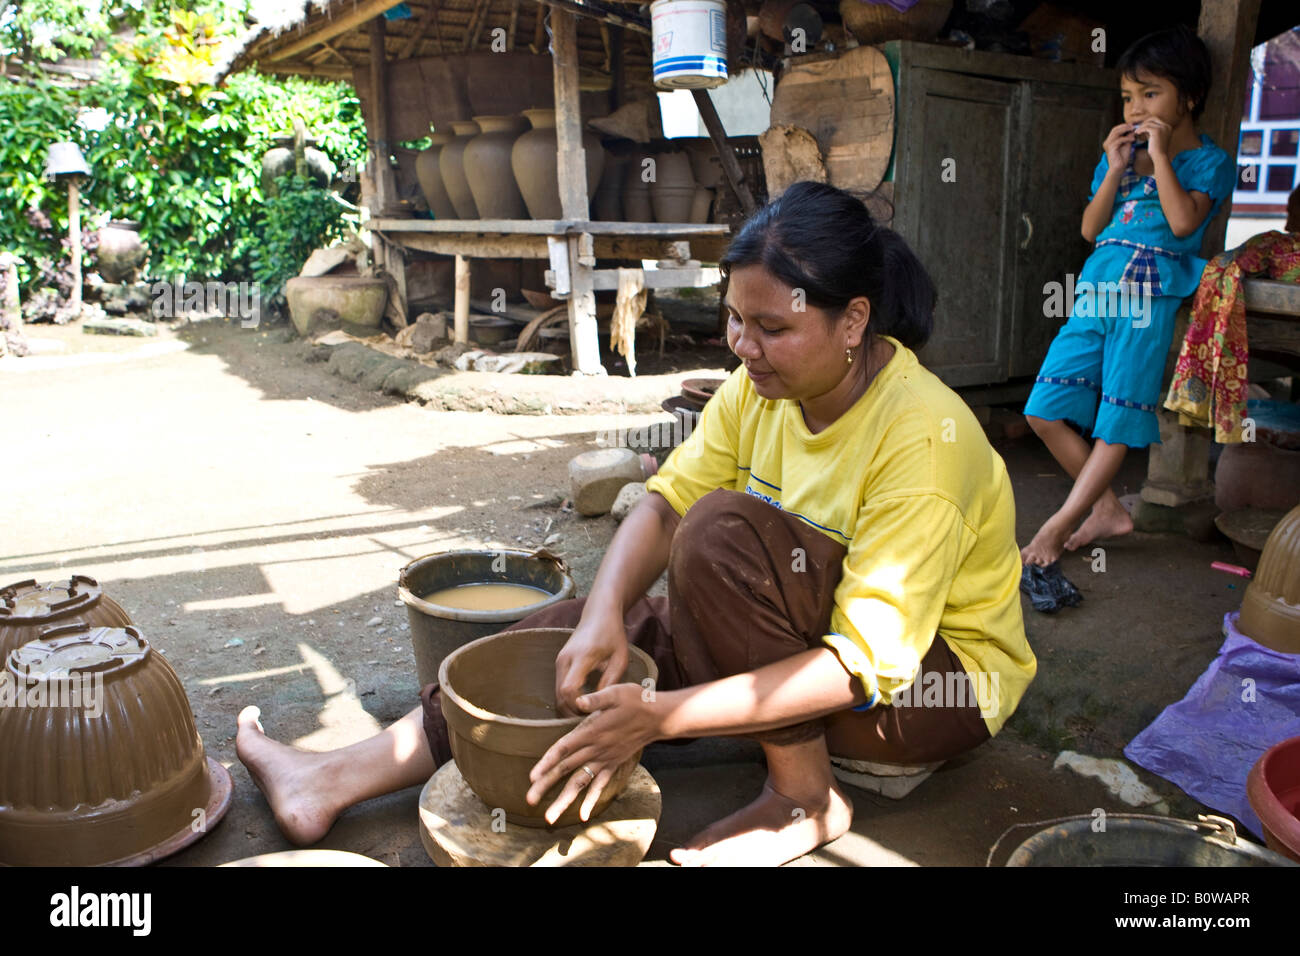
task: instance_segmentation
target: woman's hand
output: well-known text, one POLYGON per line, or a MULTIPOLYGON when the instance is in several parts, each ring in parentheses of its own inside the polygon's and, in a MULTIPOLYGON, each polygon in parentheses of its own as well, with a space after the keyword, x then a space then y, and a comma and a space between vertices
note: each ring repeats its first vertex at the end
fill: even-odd
POLYGON ((1132 156, 1135 139, 1135 128, 1125 122, 1112 128, 1104 142, 1103 146, 1108 159, 1109 171, 1113 172, 1117 170, 1122 171, 1127 169, 1132 156))
POLYGON ((580 817, 584 822, 588 820, 602 792, 608 785, 618 767, 660 736, 657 711, 653 693, 647 700, 641 685, 625 682, 576 698, 578 711, 588 715, 579 726, 553 745, 529 773, 533 784, 526 796, 528 803, 535 806, 552 786, 567 778, 567 784, 545 813, 546 821, 553 824, 585 789, 580 817))
POLYGON ((582 712, 575 705, 583 690, 588 677, 593 671, 602 671, 596 690, 603 690, 620 680, 627 666, 629 654, 626 634, 621 615, 602 615, 590 620, 583 618, 556 658, 556 692, 557 710, 561 715, 571 716, 582 712))

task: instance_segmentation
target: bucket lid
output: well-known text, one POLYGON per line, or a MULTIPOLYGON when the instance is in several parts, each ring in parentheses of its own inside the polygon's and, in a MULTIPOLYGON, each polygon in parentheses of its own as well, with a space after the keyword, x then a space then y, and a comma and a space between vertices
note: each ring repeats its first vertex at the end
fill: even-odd
POLYGON ((85 609, 95 604, 104 595, 96 579, 82 575, 75 575, 66 581, 41 584, 34 579, 17 582, 0 589, 0 623, 7 622, 38 624, 73 611, 85 609))
POLYGON ((19 679, 30 682, 67 679, 74 674, 85 673, 105 674, 130 668, 145 660, 150 652, 150 647, 137 628, 130 626, 121 628, 95 627, 82 622, 47 629, 40 639, 28 643, 10 653, 6 665, 8 671, 19 679))

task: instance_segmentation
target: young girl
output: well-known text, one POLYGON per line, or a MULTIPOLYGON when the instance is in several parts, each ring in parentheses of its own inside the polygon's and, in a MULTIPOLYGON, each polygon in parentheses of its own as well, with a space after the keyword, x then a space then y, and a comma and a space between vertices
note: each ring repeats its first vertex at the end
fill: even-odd
POLYGON ((1156 412, 1177 309, 1182 299, 1194 293, 1206 261, 1198 256, 1206 225, 1235 187, 1234 160, 1194 127, 1210 88, 1210 59, 1203 42, 1188 28, 1180 27, 1153 33, 1137 41, 1119 60, 1124 121, 1108 134, 1082 221, 1082 235, 1097 244, 1080 274, 1074 311, 1051 345, 1024 411, 1030 424, 1075 483, 1063 506, 1045 522, 1021 554, 1026 579, 1043 576, 1037 565, 1062 580, 1055 565, 1063 550, 1131 532, 1132 520, 1109 487, 1129 447, 1141 448, 1160 441, 1156 412), (1095 442, 1091 448, 1067 422, 1090 429, 1095 442))

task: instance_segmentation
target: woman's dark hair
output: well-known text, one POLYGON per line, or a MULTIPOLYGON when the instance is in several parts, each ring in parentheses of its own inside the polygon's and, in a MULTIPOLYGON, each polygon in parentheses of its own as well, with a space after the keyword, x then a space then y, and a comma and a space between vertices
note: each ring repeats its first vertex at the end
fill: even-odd
POLYGON ((792 184, 783 194, 760 209, 746 222, 719 262, 724 276, 743 266, 760 265, 791 288, 803 290, 806 303, 839 316, 853 298, 866 297, 872 305, 869 329, 878 334, 888 334, 912 350, 925 344, 931 334, 936 291, 927 271, 899 234, 875 222, 865 204, 854 195, 829 185, 805 181, 792 184))
POLYGON ((1212 81, 1212 67, 1209 53, 1204 43, 1186 24, 1149 33, 1132 44, 1118 59, 1117 68, 1123 76, 1136 80, 1139 70, 1173 82, 1181 97, 1192 100, 1191 116, 1195 119, 1201 116, 1212 81))

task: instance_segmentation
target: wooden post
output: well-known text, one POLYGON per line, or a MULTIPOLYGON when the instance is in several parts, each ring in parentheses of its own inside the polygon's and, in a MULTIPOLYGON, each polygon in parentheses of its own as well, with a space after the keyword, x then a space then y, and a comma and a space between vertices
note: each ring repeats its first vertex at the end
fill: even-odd
MULTIPOLYGON (((1262 0, 1202 0, 1197 31, 1208 48, 1212 59, 1214 81, 1197 127, 1235 159, 1237 153, 1244 98, 1250 70, 1250 54, 1262 0)), ((1231 214, 1231 196, 1205 231, 1201 255, 1209 258, 1223 251, 1228 218, 1231 214)))
POLYGON ((757 210, 757 205, 746 183, 742 170, 731 146, 726 137, 726 133, 707 90, 696 89, 692 91, 695 103, 719 157, 723 171, 733 192, 736 196, 746 217, 751 215, 757 210))
POLYGON ((68 177, 68 190, 69 233, 71 260, 72 284, 69 306, 72 321, 80 317, 82 306, 82 250, 79 199, 79 187, 76 174, 68 177))
POLYGON ((375 144, 375 163, 374 172, 377 210, 376 215, 385 215, 396 198, 396 188, 390 161, 390 156, 385 46, 386 26, 383 16, 376 16, 370 23, 370 48, 369 81, 372 107, 373 137, 375 144))
POLYGON ((470 260, 465 255, 457 254, 455 261, 454 300, 454 343, 468 343, 468 323, 470 307, 471 272, 470 260))
MULTIPOLYGON (((579 101, 579 69, 576 16, 567 10, 551 7, 550 16, 554 50, 553 61, 557 135, 557 176, 563 216, 566 220, 584 221, 588 219, 588 188, 579 101)), ((607 373, 600 362, 592 270, 595 264, 590 235, 569 235, 568 245, 571 291, 568 299, 571 343, 574 371, 579 374, 600 375, 607 373)))

